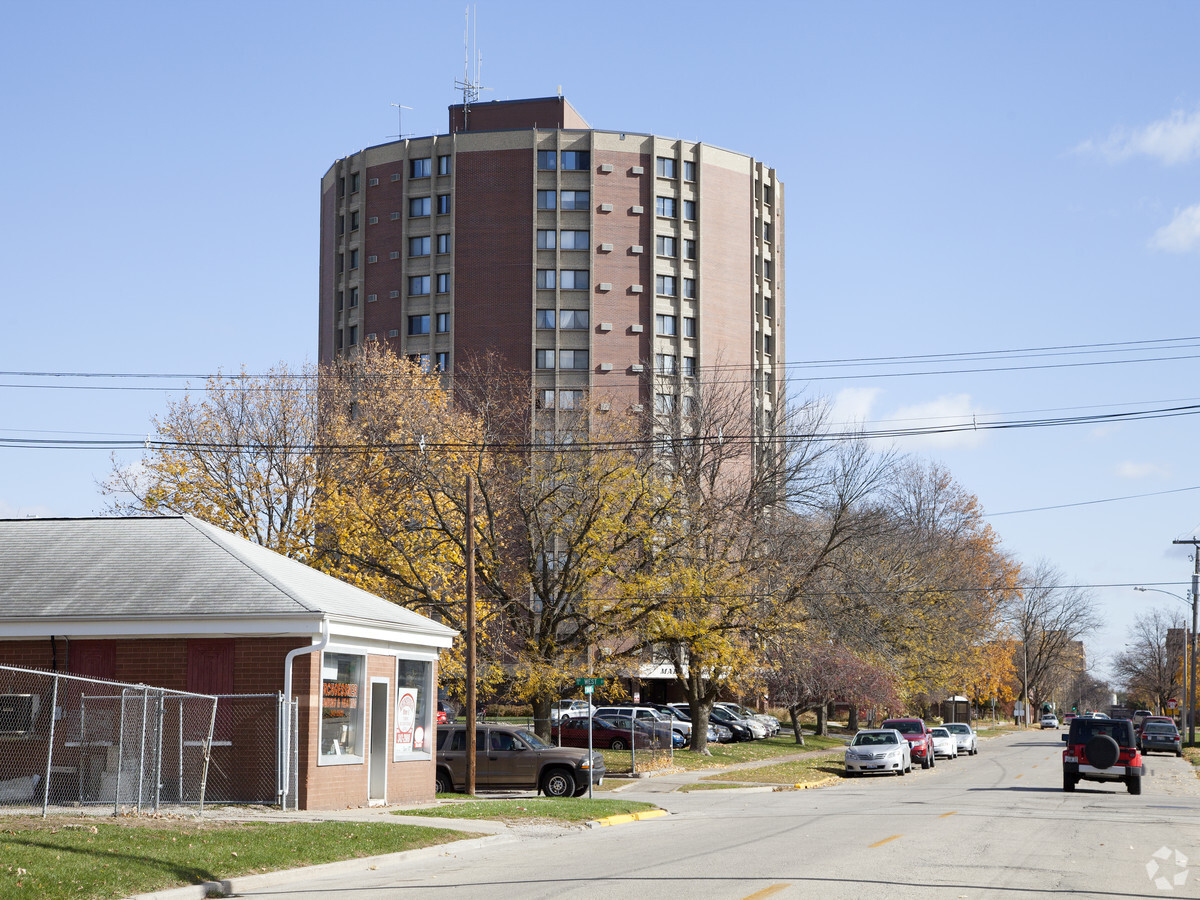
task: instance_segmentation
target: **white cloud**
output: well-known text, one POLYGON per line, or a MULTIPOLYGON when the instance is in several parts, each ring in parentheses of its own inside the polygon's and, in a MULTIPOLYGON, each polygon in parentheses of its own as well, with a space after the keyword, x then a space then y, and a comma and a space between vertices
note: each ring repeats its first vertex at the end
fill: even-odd
MULTIPOLYGON (((897 428, 957 428, 982 419, 988 414, 974 407, 970 394, 942 395, 927 402, 899 408, 887 418, 890 425, 897 428)), ((986 433, 970 428, 914 437, 898 439, 898 445, 905 449, 971 449, 981 446, 986 433)))
POLYGON ((1177 212, 1172 221, 1155 232, 1149 243, 1151 248, 1173 253, 1186 253, 1200 251, 1200 203, 1177 212))
POLYGON ((1115 473, 1118 477, 1134 480, 1141 480, 1149 478, 1165 478, 1170 476, 1170 472, 1161 466, 1151 463, 1141 463, 1130 461, 1121 462, 1116 468, 1115 473))
POLYGON ((1139 155, 1151 157, 1166 165, 1186 163, 1200 156, 1200 109, 1189 114, 1177 109, 1170 116, 1133 130, 1116 129, 1103 141, 1086 140, 1075 149, 1083 153, 1099 153, 1115 163, 1139 155))
POLYGON ((849 428, 866 423, 870 417, 871 411, 882 390, 878 388, 847 388, 838 392, 833 400, 831 411, 830 420, 837 427, 849 428))

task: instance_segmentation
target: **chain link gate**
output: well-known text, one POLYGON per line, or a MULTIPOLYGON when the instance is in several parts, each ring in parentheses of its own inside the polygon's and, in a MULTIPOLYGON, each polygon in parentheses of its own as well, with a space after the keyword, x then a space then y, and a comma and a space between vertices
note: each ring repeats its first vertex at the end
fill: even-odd
POLYGON ((28 811, 39 809, 44 818, 51 806, 68 807, 112 805, 115 814, 125 808, 158 810, 163 803, 198 805, 202 814, 218 700, 212 696, 46 671, 0 666, 0 808, 28 811))

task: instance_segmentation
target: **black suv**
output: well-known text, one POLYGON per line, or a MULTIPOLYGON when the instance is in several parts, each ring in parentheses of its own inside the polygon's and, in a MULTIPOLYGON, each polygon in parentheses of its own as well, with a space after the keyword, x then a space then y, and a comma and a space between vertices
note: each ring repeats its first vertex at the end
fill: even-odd
POLYGON ((1126 719, 1079 717, 1072 720, 1069 732, 1062 737, 1067 746, 1063 753, 1063 791, 1073 791, 1080 780, 1099 781, 1116 781, 1125 783, 1130 794, 1140 794, 1144 768, 1132 722, 1126 719))
MULTIPOLYGON (((598 752, 590 757, 587 750, 548 744, 531 731, 518 726, 503 724, 479 724, 476 733, 476 787, 480 790, 515 789, 536 790, 554 798, 587 795, 590 780, 595 786, 602 783, 606 770, 602 756, 598 752)), ((440 725, 437 730, 437 763, 435 769, 435 791, 439 793, 466 790, 466 730, 464 725, 440 725)))

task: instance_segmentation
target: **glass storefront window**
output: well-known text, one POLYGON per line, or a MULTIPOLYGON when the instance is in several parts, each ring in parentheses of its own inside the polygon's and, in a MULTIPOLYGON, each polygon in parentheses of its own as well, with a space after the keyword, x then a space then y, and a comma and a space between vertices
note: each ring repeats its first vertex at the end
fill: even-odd
POLYGON ((393 747, 393 761, 416 756, 430 757, 434 735, 431 711, 434 698, 432 687, 432 663, 427 661, 404 659, 397 659, 397 666, 395 723, 393 747))
POLYGON ((364 660, 361 655, 338 653, 324 653, 322 665, 322 706, 320 756, 322 762, 341 762, 361 761, 363 757, 362 734, 362 710, 361 703, 364 660))

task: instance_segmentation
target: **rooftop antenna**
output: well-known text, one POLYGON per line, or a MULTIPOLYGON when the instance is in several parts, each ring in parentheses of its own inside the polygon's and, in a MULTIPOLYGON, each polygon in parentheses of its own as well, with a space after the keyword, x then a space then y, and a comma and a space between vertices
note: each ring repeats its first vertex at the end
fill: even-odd
POLYGON ((463 130, 467 130, 471 105, 478 101, 480 92, 491 88, 484 88, 481 83, 482 54, 476 50, 477 7, 467 7, 465 14, 466 24, 464 35, 464 78, 455 82, 455 87, 462 90, 463 98, 463 130), (471 63, 473 55, 475 59, 474 73, 472 73, 471 63))
POLYGON ((403 110, 411 110, 414 108, 393 102, 388 105, 398 108, 398 133, 395 135, 389 135, 386 137, 394 137, 400 140, 403 140, 411 135, 404 134, 402 128, 402 118, 403 110))

